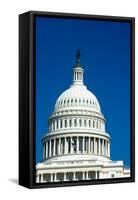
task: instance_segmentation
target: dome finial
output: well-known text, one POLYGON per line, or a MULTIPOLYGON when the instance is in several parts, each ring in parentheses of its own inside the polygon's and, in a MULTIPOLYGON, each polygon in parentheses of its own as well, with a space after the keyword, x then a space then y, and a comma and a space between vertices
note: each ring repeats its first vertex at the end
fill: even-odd
POLYGON ((73 83, 79 85, 83 85, 83 71, 84 71, 80 63, 80 49, 78 49, 76 53, 76 63, 73 70, 74 74, 74 76, 73 83))

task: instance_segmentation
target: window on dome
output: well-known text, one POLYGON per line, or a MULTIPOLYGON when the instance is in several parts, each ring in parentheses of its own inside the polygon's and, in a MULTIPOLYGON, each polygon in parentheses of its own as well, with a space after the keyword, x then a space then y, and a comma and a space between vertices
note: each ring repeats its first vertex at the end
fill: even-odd
POLYGON ((58 130, 58 120, 56 121, 57 125, 56 126, 58 130))
POLYGON ((85 103, 85 99, 83 99, 83 103, 85 103))
POLYGON ((55 123, 53 121, 53 130, 55 130, 55 123))
POLYGON ((68 104, 69 102, 69 98, 67 102, 68 104))
POLYGON ((91 127, 91 120, 89 120, 89 127, 91 127))
POLYGON ((87 103, 88 105, 88 101, 87 99, 87 103))
POLYGON ((77 103, 77 99, 75 99, 75 103, 77 103))
POLYGON ((93 128, 95 128, 95 121, 93 121, 93 128))
POLYGON ((79 119, 79 125, 81 128, 82 124, 82 119, 79 119))
POLYGON ((79 103, 81 103, 81 99, 79 99, 79 103))
POLYGON ((71 103, 73 103, 73 99, 71 99, 71 103))
POLYGON ((84 125, 86 128, 86 118, 84 121, 84 125))
POLYGON ((60 122, 60 127, 61 129, 63 125, 62 124, 62 119, 60 122))
POLYGON ((97 130, 98 128, 98 120, 97 122, 97 130))
POLYGON ((66 100, 64 100, 64 105, 66 102, 66 100))
POLYGON ((99 122, 99 129, 101 129, 101 122, 99 122))
POLYGON ((69 123, 70 128, 72 125, 72 120, 70 118, 69 123))
POLYGON ((74 125, 76 128, 77 124, 77 119, 74 119, 74 125))
POLYGON ((65 120, 65 127, 67 127, 67 120, 65 120))

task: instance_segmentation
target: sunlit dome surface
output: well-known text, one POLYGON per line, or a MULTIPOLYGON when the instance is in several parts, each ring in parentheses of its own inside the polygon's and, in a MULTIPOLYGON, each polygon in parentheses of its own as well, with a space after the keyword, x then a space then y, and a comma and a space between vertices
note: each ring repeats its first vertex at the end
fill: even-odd
POLYGON ((79 107, 86 109, 96 112, 101 112, 100 110, 100 106, 98 101, 96 97, 93 93, 88 90, 86 86, 82 84, 83 85, 77 84, 72 84, 71 87, 62 93, 57 100, 56 104, 55 105, 55 111, 66 109, 75 108, 73 109, 78 109, 79 107))

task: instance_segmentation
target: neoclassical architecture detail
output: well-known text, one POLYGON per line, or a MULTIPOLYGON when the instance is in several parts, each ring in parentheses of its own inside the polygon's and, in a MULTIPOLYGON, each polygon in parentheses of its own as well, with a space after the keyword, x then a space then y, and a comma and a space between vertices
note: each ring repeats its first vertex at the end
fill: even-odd
POLYGON ((42 140, 42 146, 43 150, 42 161, 36 165, 36 182, 39 183, 47 182, 70 181, 84 180, 101 179, 109 178, 130 177, 130 169, 126 169, 124 166, 123 161, 114 161, 110 160, 110 141, 111 139, 109 133, 106 132, 105 127, 105 120, 104 116, 101 111, 99 103, 95 95, 89 91, 83 82, 83 78, 84 72, 83 68, 80 62, 80 52, 78 49, 76 56, 76 61, 75 65, 73 69, 73 82, 69 89, 68 89, 60 95, 56 102, 54 111, 48 120, 48 124, 49 128, 48 133, 44 134, 42 140))

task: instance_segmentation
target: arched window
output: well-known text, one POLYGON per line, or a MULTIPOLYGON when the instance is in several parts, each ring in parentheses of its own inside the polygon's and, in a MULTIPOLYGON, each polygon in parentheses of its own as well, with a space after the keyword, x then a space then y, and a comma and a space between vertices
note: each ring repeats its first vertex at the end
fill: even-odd
POLYGON ((73 99, 71 99, 71 103, 73 103, 73 99))
POLYGON ((65 120, 65 127, 67 127, 67 120, 65 120))
POLYGON ((60 128, 62 128, 63 124, 61 119, 60 124, 60 128))
POLYGON ((75 103, 77 103, 77 99, 75 99, 75 103))
POLYGON ((97 130, 98 128, 98 124, 99 124, 97 120, 97 130))
POLYGON ((58 130, 58 120, 56 121, 57 125, 56 124, 57 128, 58 130))
POLYGON ((69 119, 69 126, 72 127, 72 119, 69 119))
POLYGON ((81 128, 82 124, 82 119, 79 119, 79 125, 81 128))
POLYGON ((91 120, 89 120, 89 127, 91 127, 91 120))
POLYGON ((56 124, 57 120, 54 121, 55 127, 55 131, 57 128, 57 122, 56 124))
POLYGON ((101 122, 99 122, 99 129, 101 129, 101 122))
POLYGON ((93 128, 95 128, 95 121, 93 119, 93 128))
POLYGON ((53 130, 55 130, 55 121, 53 121, 53 130))
POLYGON ((84 121, 84 125, 86 128, 87 123, 85 118, 84 121))
POLYGON ((74 119, 74 125, 76 128, 77 124, 77 119, 74 119))

